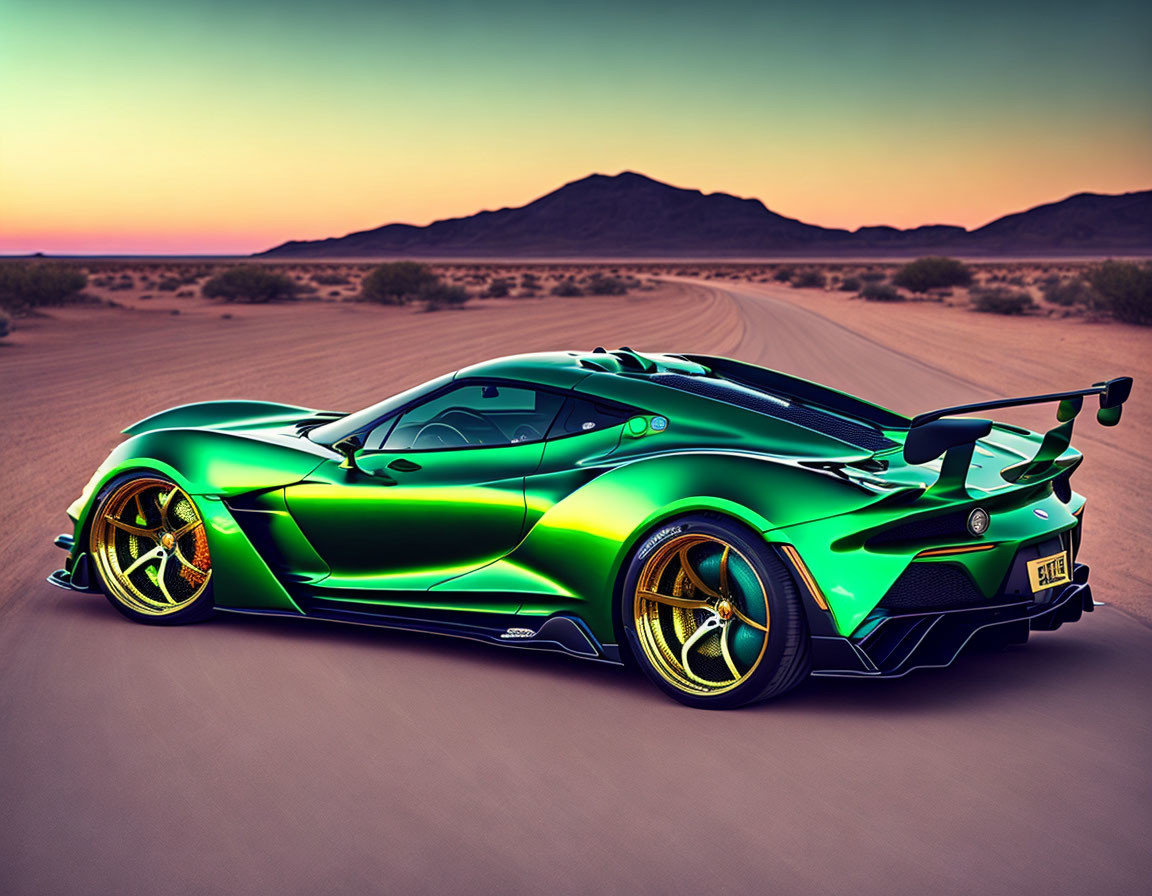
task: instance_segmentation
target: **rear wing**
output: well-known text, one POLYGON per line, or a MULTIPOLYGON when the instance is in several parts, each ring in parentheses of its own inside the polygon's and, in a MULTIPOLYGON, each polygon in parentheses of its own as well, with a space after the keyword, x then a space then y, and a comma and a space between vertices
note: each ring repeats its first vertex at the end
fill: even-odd
POLYGON ((991 433, 992 420, 957 416, 1009 407, 1058 402, 1057 418, 1059 424, 1045 434, 1041 445, 1033 459, 1006 468, 1000 473, 1006 481, 1027 483, 1053 477, 1058 495, 1071 494, 1067 479, 1072 467, 1056 462, 1070 444, 1074 421, 1082 409, 1085 396, 1099 396, 1098 420, 1102 425, 1113 426, 1119 422, 1123 404, 1130 396, 1133 380, 1129 377, 1119 377, 1079 390, 981 402, 945 408, 920 414, 913 418, 903 448, 903 457, 910 464, 924 464, 944 455, 939 478, 930 490, 934 493, 964 493, 964 485, 976 441, 991 433))

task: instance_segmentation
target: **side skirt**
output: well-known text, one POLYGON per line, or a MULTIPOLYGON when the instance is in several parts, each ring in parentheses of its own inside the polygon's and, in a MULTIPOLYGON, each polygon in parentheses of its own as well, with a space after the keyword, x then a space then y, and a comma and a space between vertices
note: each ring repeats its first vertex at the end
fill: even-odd
POLYGON ((517 624, 505 626, 482 625, 471 619, 461 619, 459 615, 430 618, 316 605, 320 602, 311 602, 303 615, 282 612, 217 608, 218 612, 318 620, 439 635, 481 642, 498 646, 560 653, 586 660, 622 665, 618 645, 600 643, 583 621, 574 616, 556 615, 543 620, 521 617, 498 617, 503 621, 512 621, 517 624))

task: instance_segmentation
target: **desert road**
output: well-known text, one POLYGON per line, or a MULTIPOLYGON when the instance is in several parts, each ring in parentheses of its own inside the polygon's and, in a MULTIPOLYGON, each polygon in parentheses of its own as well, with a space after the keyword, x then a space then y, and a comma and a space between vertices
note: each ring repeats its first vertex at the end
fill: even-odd
POLYGON ((771 285, 691 284, 657 317, 643 307, 591 299, 541 326, 519 309, 385 317, 324 309, 158 319, 129 328, 97 318, 59 321, 0 353, 7 444, 1 457, 5 562, 0 599, 0 891, 7 893, 511 893, 1116 894, 1146 891, 1152 865, 1152 628, 1111 606, 1008 652, 963 656, 954 666, 893 681, 812 680, 779 702, 723 714, 682 709, 630 671, 449 640, 303 621, 224 618, 180 629, 131 625, 101 598, 68 594, 42 581, 62 560, 50 539, 66 525, 63 512, 126 423, 167 404, 238 394, 332 406, 348 374, 332 360, 343 340, 378 340, 379 374, 401 386, 464 362, 518 348, 589 347, 601 341, 652 349, 697 347, 791 370, 911 411, 986 396, 981 384, 942 369, 908 347, 884 347, 844 325, 774 296, 771 285), (315 353, 288 354, 301 337, 295 313, 324 315, 315 353), (81 372, 116 364, 137 380, 123 385, 103 368, 90 388, 81 372), (251 339, 242 364, 222 353, 239 338, 251 339), (438 336, 416 338, 435 323, 438 336))

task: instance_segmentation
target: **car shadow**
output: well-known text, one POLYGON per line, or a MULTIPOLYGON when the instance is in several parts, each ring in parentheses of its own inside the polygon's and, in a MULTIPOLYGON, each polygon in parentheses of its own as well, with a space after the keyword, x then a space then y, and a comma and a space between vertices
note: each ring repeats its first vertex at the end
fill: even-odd
MULTIPOLYGON (((752 711, 789 713, 884 714, 957 709, 983 704, 993 707, 1025 691, 1050 690, 1066 679, 1105 674, 1100 667, 1108 664, 1109 648, 1067 631, 1032 637, 1030 643, 995 651, 969 647, 948 668, 918 669, 901 678, 885 679, 810 677, 793 691, 775 700, 753 707, 752 711)), ((575 675, 592 687, 661 698, 636 667, 588 661, 562 653, 501 646, 478 641, 364 625, 283 616, 218 613, 205 622, 187 628, 194 630, 241 632, 247 637, 377 648, 413 655, 442 656, 449 662, 506 669, 519 674, 571 679, 575 675)), ((58 602, 57 612, 85 617, 95 623, 127 624, 106 601, 95 596, 58 602)))

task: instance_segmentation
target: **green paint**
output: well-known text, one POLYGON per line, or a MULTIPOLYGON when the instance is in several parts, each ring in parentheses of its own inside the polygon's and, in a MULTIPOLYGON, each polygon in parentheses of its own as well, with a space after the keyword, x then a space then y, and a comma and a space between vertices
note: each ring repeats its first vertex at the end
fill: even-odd
MULTIPOLYGON (((299 612, 300 596, 415 610, 446 610, 542 617, 575 613, 605 644, 618 642, 612 616, 621 572, 634 546, 660 525, 681 514, 708 510, 737 520, 772 544, 795 546, 823 591, 839 634, 854 634, 909 564, 946 562, 963 565, 985 597, 994 598, 1018 548, 1072 528, 1084 499, 1058 500, 1051 481, 1075 468, 1082 456, 1069 446, 1071 421, 1046 436, 998 426, 979 445, 963 488, 931 489, 942 463, 907 464, 900 450, 908 419, 823 387, 792 406, 834 407, 842 419, 883 421, 886 446, 869 451, 802 424, 659 384, 662 374, 699 380, 717 360, 650 354, 639 371, 624 356, 572 352, 520 356, 479 364, 406 393, 405 403, 381 403, 379 414, 357 413, 299 435, 297 424, 317 414, 306 408, 257 402, 214 402, 175 408, 133 425, 72 507, 77 545, 83 547, 94 498, 104 483, 127 470, 152 470, 170 477, 197 501, 206 525, 218 607, 299 612), (455 382, 475 379, 506 386, 534 384, 574 401, 618 409, 618 418, 563 437, 421 449, 359 451, 356 470, 344 469, 332 443, 353 433, 363 436, 455 382), (923 514, 964 513, 977 505, 989 511, 992 523, 982 537, 956 534, 877 544, 873 539, 894 524, 923 514), (915 561, 926 548, 991 543, 991 550, 915 561), (661 431, 650 425, 659 416, 673 422, 661 431)), ((750 571, 734 563, 732 574, 739 590, 750 571)), ((813 389, 812 384, 788 378, 795 389, 813 389)), ((748 364, 740 370, 769 374, 748 364)))

